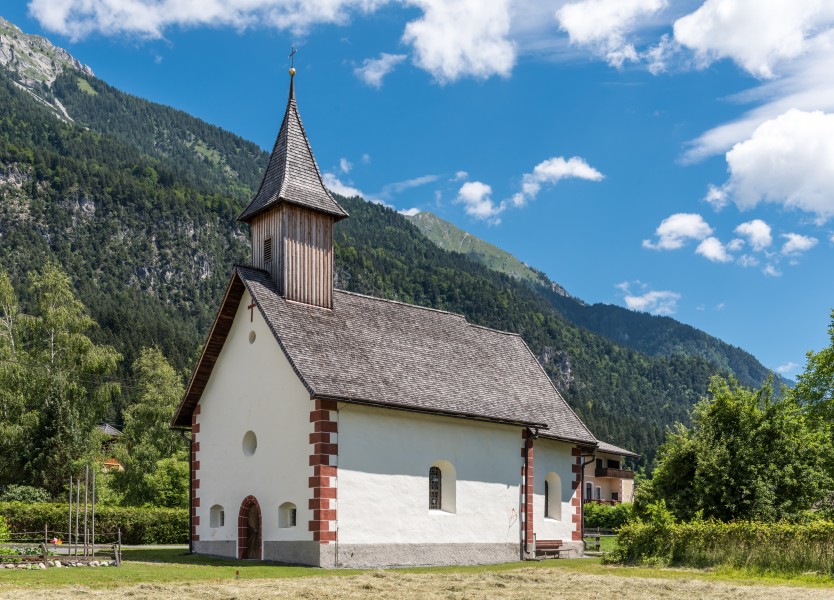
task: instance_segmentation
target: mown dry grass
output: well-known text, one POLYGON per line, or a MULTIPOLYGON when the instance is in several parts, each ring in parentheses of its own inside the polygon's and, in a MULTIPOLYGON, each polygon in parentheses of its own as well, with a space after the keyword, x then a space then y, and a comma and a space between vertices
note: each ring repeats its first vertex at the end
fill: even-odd
POLYGON ((176 600, 198 598, 211 600, 293 598, 318 599, 395 598, 399 600, 434 599, 530 599, 552 597, 580 600, 622 598, 638 600, 691 598, 789 600, 834 598, 834 589, 774 585, 750 585, 698 578, 677 577, 670 579, 590 574, 561 568, 522 567, 506 571, 440 571, 428 572, 372 571, 340 577, 316 576, 296 578, 160 583, 146 583, 106 589, 96 589, 75 585, 53 588, 0 587, 0 597, 11 600, 82 596, 96 598, 126 598, 148 600, 176 600))

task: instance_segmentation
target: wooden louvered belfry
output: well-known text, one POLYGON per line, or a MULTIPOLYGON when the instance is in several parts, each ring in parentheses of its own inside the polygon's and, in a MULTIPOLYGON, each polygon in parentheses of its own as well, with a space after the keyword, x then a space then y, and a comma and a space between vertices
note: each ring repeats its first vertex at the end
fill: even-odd
POLYGON ((294 70, 291 70, 289 98, 286 110, 262 183, 255 197, 238 219, 251 225, 252 266, 268 271, 277 286, 279 293, 287 299, 330 309, 333 304, 333 224, 349 215, 333 198, 324 185, 299 115, 294 89, 294 70))

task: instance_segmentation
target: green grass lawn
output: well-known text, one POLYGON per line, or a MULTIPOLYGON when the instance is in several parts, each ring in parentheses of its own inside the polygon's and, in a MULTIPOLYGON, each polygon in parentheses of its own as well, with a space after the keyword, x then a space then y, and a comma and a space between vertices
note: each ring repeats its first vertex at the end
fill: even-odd
MULTIPOLYGON (((604 553, 608 553, 613 551, 615 547, 616 541, 616 536, 600 536, 600 547, 599 551, 604 553)), ((595 540, 587 536, 585 539, 586 544, 594 544, 595 540)), ((589 551, 591 548, 589 546, 589 551)))
MULTIPOLYGON (((4 588, 39 588, 72 585, 103 589, 149 583, 220 582, 237 578, 244 579, 270 579, 308 577, 341 577, 359 574, 359 570, 334 570, 287 566, 186 555, 179 549, 138 549, 124 551, 122 567, 78 568, 66 568, 31 571, 0 570, 0 597, 4 588)), ((600 558, 592 559, 568 560, 563 559, 481 566, 393 569, 389 572, 453 574, 457 573, 504 572, 522 568, 536 568, 557 569, 561 571, 618 577, 639 577, 659 579, 698 579, 729 582, 738 584, 834 587, 834 577, 806 574, 789 577, 730 570, 665 569, 646 567, 627 567, 603 564, 600 558)))

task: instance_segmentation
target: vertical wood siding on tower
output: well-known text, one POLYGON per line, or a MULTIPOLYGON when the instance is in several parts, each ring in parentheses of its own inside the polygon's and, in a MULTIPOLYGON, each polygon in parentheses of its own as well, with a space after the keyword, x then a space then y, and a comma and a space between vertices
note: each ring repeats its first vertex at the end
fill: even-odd
POLYGON ((252 242, 252 266, 268 271, 277 282, 280 288, 281 283, 278 269, 280 262, 281 216, 279 207, 266 212, 256 218, 251 224, 252 242), (268 265, 264 261, 264 240, 272 237, 272 259, 268 265))
POLYGON ((333 268, 332 217, 292 205, 286 205, 281 208, 282 216, 281 225, 283 236, 282 242, 283 284, 279 283, 279 288, 287 299, 332 309, 333 268))
POLYGON ((332 309, 333 267, 332 216, 282 202, 278 207, 255 218, 252 224, 252 246, 253 266, 267 270, 276 282, 279 292, 287 299, 332 309), (272 260, 270 264, 264 264, 263 248, 264 240, 272 236, 272 260))

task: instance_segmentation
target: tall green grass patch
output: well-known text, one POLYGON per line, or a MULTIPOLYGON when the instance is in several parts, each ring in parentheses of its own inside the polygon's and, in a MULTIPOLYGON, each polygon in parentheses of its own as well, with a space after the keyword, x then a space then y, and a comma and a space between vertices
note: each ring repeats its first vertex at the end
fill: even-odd
POLYGON ((641 564, 665 566, 714 567, 740 568, 760 572, 795 574, 811 572, 834 575, 834 521, 813 521, 805 523, 735 521, 727 523, 711 520, 701 520, 679 523, 662 517, 627 523, 618 532, 617 547, 610 560, 626 564, 641 564))

